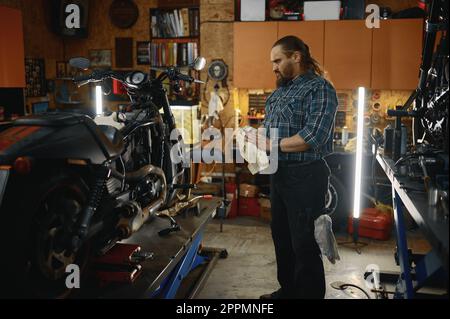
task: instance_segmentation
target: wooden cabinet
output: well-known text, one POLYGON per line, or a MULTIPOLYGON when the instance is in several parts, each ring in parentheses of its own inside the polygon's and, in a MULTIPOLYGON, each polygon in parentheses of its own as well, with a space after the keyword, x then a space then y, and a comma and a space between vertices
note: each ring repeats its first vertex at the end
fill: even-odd
POLYGON ((278 39, 288 35, 293 35, 298 37, 301 39, 309 46, 312 57, 318 61, 323 66, 324 50, 324 21, 309 21, 295 22, 291 22, 280 22, 278 26, 278 39))
POLYGON ((0 6, 0 88, 21 88, 25 87, 25 70, 24 47, 23 33, 22 14, 19 10, 11 8, 0 6))
POLYGON ((286 22, 248 22, 234 23, 234 86, 238 88, 259 89, 275 89, 275 79, 269 57, 271 48, 275 41, 287 35, 295 35, 302 39, 309 45, 312 55, 324 68, 336 89, 355 89, 360 86, 375 89, 400 90, 410 90, 416 88, 422 52, 422 39, 423 21, 419 19, 383 20, 379 29, 370 29, 366 27, 364 20, 318 21, 286 22))
POLYGON ((413 90, 417 87, 419 79, 419 69, 422 55, 423 37, 423 21, 420 19, 404 19, 400 20, 391 20, 381 21, 380 29, 374 29, 373 34, 372 84, 372 88, 377 89, 413 90))
POLYGON ((319 63, 323 64, 324 21, 312 21, 310 22, 247 22, 234 24, 234 85, 239 88, 260 89, 274 89, 276 80, 272 70, 272 65, 270 61, 270 52, 272 47, 276 40, 288 35, 296 35, 307 43, 313 56, 319 63))
POLYGON ((366 28, 364 20, 350 20, 346 21, 325 21, 325 28, 324 68, 336 89, 354 89, 361 86, 370 87, 371 83, 371 66, 372 44, 372 29, 366 28))
POLYGON ((242 23, 234 23, 234 86, 238 88, 257 89, 271 89, 275 88, 276 79, 272 69, 272 65, 270 59, 271 48, 277 39, 278 24, 275 22, 244 22, 242 23))

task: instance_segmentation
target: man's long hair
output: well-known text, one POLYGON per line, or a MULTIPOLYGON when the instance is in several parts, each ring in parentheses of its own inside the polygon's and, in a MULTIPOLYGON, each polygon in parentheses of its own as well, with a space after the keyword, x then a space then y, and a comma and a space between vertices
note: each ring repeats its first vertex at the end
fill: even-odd
POLYGON ((324 72, 322 68, 318 62, 312 57, 310 53, 309 46, 302 40, 295 36, 287 36, 278 40, 272 47, 281 46, 284 53, 290 58, 294 52, 298 51, 301 55, 301 66, 303 71, 305 72, 309 71, 315 73, 316 75, 324 77, 324 72))

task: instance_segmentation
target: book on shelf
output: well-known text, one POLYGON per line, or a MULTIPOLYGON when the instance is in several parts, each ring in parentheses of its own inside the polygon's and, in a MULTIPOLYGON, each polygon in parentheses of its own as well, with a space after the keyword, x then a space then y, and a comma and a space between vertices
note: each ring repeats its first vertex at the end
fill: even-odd
POLYGON ((153 38, 165 38, 188 37, 198 37, 199 35, 200 23, 199 8, 183 8, 179 9, 168 10, 158 9, 150 9, 151 19, 151 30, 153 38))
POLYGON ((172 42, 164 42, 160 43, 150 43, 150 64, 156 67, 177 66, 185 66, 192 63, 198 56, 198 46, 196 42, 186 42, 182 43, 172 42))

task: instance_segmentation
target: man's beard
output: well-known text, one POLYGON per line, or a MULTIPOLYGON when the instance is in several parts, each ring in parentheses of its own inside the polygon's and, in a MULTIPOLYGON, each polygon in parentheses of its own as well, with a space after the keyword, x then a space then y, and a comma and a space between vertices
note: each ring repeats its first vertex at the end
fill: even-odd
POLYGON ((279 78, 278 76, 276 82, 277 88, 279 88, 287 86, 288 84, 292 79, 284 77, 280 74, 279 78))
POLYGON ((276 82, 277 88, 284 87, 288 85, 290 81, 294 78, 293 74, 293 70, 289 69, 288 69, 284 72, 287 74, 283 76, 280 72, 276 72, 277 76, 278 74, 276 82))

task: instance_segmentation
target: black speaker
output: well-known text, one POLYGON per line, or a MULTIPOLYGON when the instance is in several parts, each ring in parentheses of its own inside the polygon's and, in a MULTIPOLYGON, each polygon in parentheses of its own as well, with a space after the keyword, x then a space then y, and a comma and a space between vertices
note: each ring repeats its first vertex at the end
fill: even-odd
POLYGON ((52 0, 52 16, 54 32, 64 37, 83 38, 88 38, 89 5, 89 0, 52 0))
POLYGON ((357 20, 364 19, 365 17, 365 0, 344 0, 343 3, 343 19, 351 20, 352 19, 357 20))

